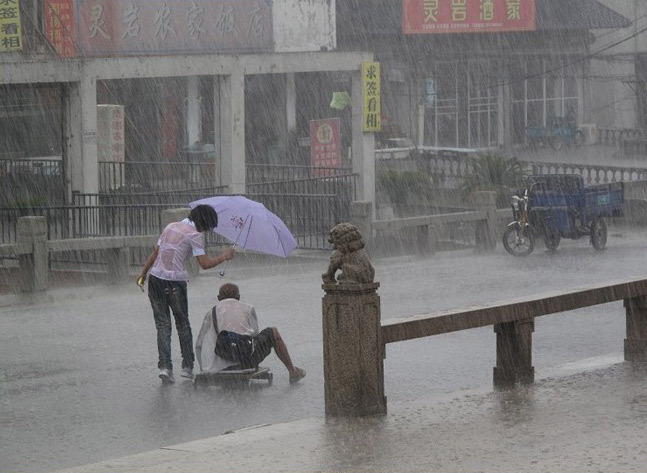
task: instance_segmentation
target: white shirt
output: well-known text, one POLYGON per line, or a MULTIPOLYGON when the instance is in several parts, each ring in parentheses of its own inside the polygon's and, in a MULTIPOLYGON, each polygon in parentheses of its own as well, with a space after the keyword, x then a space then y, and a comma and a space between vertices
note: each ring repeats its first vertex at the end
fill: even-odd
MULTIPOLYGON (((216 304, 216 316, 219 330, 226 330, 254 336, 259 333, 257 317, 253 306, 234 299, 226 299, 216 304)), ((215 373, 234 365, 235 363, 221 358, 215 354, 217 335, 213 323, 212 310, 206 313, 196 341, 195 352, 196 359, 202 373, 215 373)))
POLYGON ((197 231, 194 224, 189 219, 185 219, 179 222, 173 222, 167 225, 158 240, 159 253, 150 271, 150 274, 164 280, 177 281, 188 281, 189 275, 184 265, 189 256, 198 256, 205 255, 203 234, 197 231))
POLYGON ((216 303, 216 312, 218 332, 224 330, 244 335, 257 336, 259 332, 257 316, 253 306, 240 301, 236 299, 225 299, 216 303))

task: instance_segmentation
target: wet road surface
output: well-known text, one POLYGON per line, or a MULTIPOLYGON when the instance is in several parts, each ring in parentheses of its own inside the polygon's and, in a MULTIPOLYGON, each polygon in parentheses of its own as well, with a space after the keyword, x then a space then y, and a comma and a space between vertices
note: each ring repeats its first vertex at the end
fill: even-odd
POLYGON ((647 433, 644 428, 647 417, 647 366, 626 362, 608 367, 563 377, 543 379, 530 386, 519 386, 512 390, 479 392, 475 390, 393 404, 386 416, 347 419, 315 418, 258 427, 66 470, 58 473, 149 473, 163 471, 170 473, 228 471, 270 472, 283 471, 316 472, 446 472, 597 472, 642 473, 647 462, 647 433))
MULTIPOLYGON (((260 383, 244 391, 208 387, 195 389, 189 380, 163 387, 157 379, 155 330, 148 298, 135 286, 56 291, 51 303, 1 308, 0 315, 0 470, 4 472, 42 472, 104 460, 212 436, 250 425, 285 422, 324 415, 321 331, 321 275, 327 261, 296 264, 280 260, 272 266, 238 268, 232 263, 223 279, 214 271, 189 282, 189 304, 195 338, 204 314, 215 301, 219 285, 228 280, 240 285, 243 300, 256 305, 261 326, 278 326, 296 364, 308 370, 308 376, 299 385, 289 386, 287 373, 273 354, 266 363, 274 372, 274 385, 260 383)), ((406 256, 375 261, 383 319, 502 301, 512 298, 627 278, 647 276, 647 246, 645 234, 611 229, 608 250, 598 254, 584 241, 566 241, 555 255, 539 249, 526 259, 511 258, 500 248, 493 254, 475 254, 470 251, 441 253, 425 258, 406 256)), ((491 392, 492 368, 495 363, 495 336, 491 327, 388 345, 385 363, 385 383, 389 406, 459 394, 479 387, 491 392)), ((612 364, 621 359, 625 325, 622 302, 537 319, 533 341, 536 379, 612 364)), ((180 366, 178 338, 173 332, 173 355, 176 368, 180 366)))

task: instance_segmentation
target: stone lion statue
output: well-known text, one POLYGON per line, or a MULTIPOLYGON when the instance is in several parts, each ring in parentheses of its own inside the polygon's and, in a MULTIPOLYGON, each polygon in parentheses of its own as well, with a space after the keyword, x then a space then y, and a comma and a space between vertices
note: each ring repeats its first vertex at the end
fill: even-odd
POLYGON ((336 283, 345 284, 355 284, 372 283, 374 278, 375 271, 371 264, 366 250, 364 249, 365 245, 363 238, 357 227, 349 223, 340 223, 331 229, 328 240, 333 246, 334 251, 331 256, 328 270, 322 276, 323 282, 327 284, 332 284, 336 283), (335 275, 338 269, 342 271, 336 279, 335 275))

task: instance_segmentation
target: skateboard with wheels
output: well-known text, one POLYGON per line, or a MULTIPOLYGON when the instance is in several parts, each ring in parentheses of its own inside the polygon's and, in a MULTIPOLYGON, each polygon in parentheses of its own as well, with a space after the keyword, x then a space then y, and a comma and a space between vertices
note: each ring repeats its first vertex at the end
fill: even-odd
POLYGON ((267 380, 270 386, 273 380, 273 374, 268 367, 261 367, 245 369, 239 369, 235 366, 215 373, 199 373, 194 376, 194 386, 211 386, 234 385, 246 385, 255 380, 267 380))

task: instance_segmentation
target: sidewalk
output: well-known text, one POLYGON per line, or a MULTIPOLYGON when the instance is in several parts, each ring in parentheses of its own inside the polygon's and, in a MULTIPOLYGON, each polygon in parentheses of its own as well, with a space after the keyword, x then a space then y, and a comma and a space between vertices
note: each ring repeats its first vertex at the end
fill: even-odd
POLYGON ((223 435, 63 471, 70 473, 113 472, 352 472, 362 471, 377 472, 443 471, 448 472, 644 472, 647 464, 647 366, 621 363, 564 377, 546 378, 530 386, 504 391, 492 391, 488 386, 478 391, 453 393, 443 398, 432 398, 389 406, 389 414, 384 417, 341 419, 312 418, 283 424, 258 426, 223 435))

